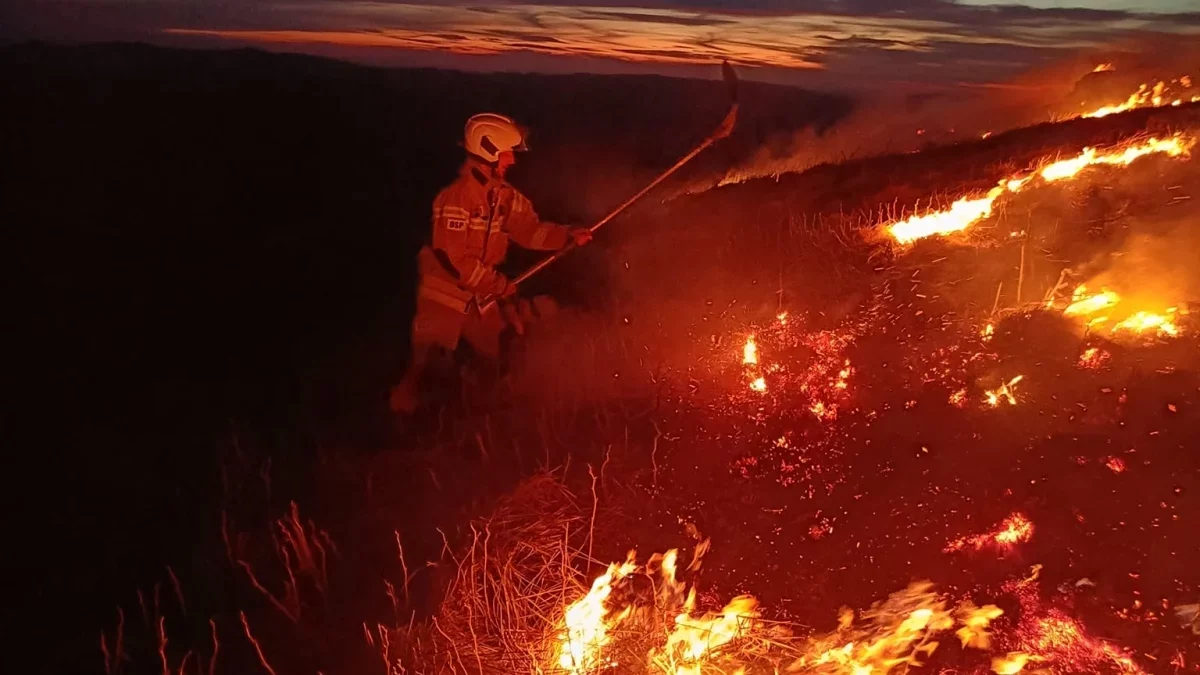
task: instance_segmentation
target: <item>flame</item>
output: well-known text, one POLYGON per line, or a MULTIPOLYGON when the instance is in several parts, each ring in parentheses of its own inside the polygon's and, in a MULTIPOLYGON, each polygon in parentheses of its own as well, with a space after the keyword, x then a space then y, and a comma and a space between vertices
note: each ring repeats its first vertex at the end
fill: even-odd
POLYGON ((980 336, 982 341, 987 342, 992 338, 995 332, 995 328, 992 323, 988 323, 985 328, 980 331, 980 336))
POLYGON ((945 235, 964 230, 971 225, 991 215, 993 203, 1004 191, 1003 186, 994 187, 984 198, 963 198, 956 201, 946 210, 918 216, 914 216, 889 226, 888 231, 899 243, 906 244, 931 235, 945 235))
POLYGON ((989 623, 1002 614, 1002 609, 989 605, 979 609, 967 602, 953 611, 948 608, 944 599, 934 593, 930 582, 917 582, 862 613, 863 624, 856 626, 854 612, 844 608, 840 616, 838 630, 826 636, 813 639, 807 652, 788 667, 789 672, 822 672, 867 675, 886 674, 897 668, 907 672, 909 668, 921 665, 921 659, 933 653, 939 644, 934 638, 940 633, 952 629, 957 623, 962 626, 956 633, 965 647, 984 649, 990 644, 989 623))
POLYGON ((1007 400, 1010 405, 1014 405, 1017 403, 1014 392, 1014 386, 1023 379, 1023 375, 1018 375, 1006 383, 1001 384, 999 388, 984 392, 985 400, 990 406, 994 407, 998 406, 1001 399, 1007 400))
POLYGON ((564 614, 565 631, 560 635, 558 663, 563 670, 575 674, 587 672, 602 665, 600 654, 602 649, 610 640, 607 630, 623 621, 629 611, 628 607, 613 616, 605 603, 612 593, 614 586, 637 570, 632 551, 623 564, 610 564, 606 573, 595 579, 588 594, 568 607, 564 614))
POLYGON ((1120 302, 1120 295, 1107 290, 1089 296, 1086 292, 1086 286, 1078 286, 1073 295, 1072 302, 1064 311, 1065 316, 1089 315, 1113 306, 1120 302))
MULTIPOLYGON (((1191 80, 1187 75, 1170 81, 1159 81, 1153 85, 1143 83, 1122 102, 1110 104, 1082 114, 1082 118, 1101 118, 1135 109, 1160 107, 1167 105, 1177 106, 1183 103, 1184 97, 1179 93, 1178 89, 1189 89, 1191 85, 1191 80)), ((1200 96, 1192 96, 1189 101, 1194 102, 1200 101, 1200 96)), ((1103 72, 1098 69, 1094 72, 1103 72)))
POLYGON ((967 601, 959 609, 959 619, 963 626, 955 633, 960 639, 963 647, 969 647, 984 650, 991 648, 991 636, 989 630, 990 622, 1002 615, 1004 611, 993 605, 987 605, 979 609, 967 601))
POLYGON ((1015 675, 1023 670, 1026 665, 1030 662, 1031 656, 1022 652, 1010 652, 1007 656, 994 658, 992 662, 992 670, 999 675, 1015 675))
POLYGON ((1128 146, 1122 150, 1101 154, 1094 148, 1086 148, 1076 157, 1051 163, 1038 170, 1037 175, 1049 182, 1073 178, 1085 167, 1096 165, 1104 165, 1127 166, 1137 159, 1151 154, 1164 153, 1171 157, 1177 157, 1188 152, 1196 140, 1178 134, 1166 139, 1151 138, 1142 143, 1128 146))
POLYGON ((730 601, 721 612, 715 615, 707 614, 697 618, 691 616, 694 597, 694 588, 683 611, 675 619, 675 628, 668 637, 665 647, 651 658, 665 666, 663 671, 677 675, 700 675, 699 662, 753 628, 755 619, 758 615, 756 598, 748 595, 739 596, 730 601))
POLYGON ((765 392, 767 389, 765 378, 761 377, 757 377, 750 385, 750 387, 753 391, 760 392, 765 392))
POLYGON ((1100 165, 1127 166, 1138 158, 1152 154, 1165 154, 1172 157, 1186 155, 1195 143, 1195 138, 1179 134, 1164 139, 1153 138, 1102 153, 1095 148, 1086 148, 1077 156, 1067 159, 1049 162, 1034 172, 1021 176, 1010 177, 1002 180, 983 197, 963 197, 944 210, 913 216, 886 226, 887 232, 901 244, 907 244, 927 236, 951 234, 962 231, 991 215, 996 200, 1007 193, 1017 193, 1036 178, 1048 183, 1074 178, 1086 167, 1100 165))
MULTIPOLYGON (((1162 314, 1144 311, 1133 313, 1114 325, 1110 330, 1111 334, 1132 333, 1140 335, 1151 333, 1159 337, 1177 337, 1182 330, 1175 320, 1179 308, 1170 307, 1162 314)), ((1082 285, 1075 289, 1071 302, 1062 313, 1066 316, 1088 317, 1101 311, 1109 310, 1121 302, 1121 295, 1105 289, 1099 293, 1089 295, 1086 286, 1082 285)), ((1080 359, 1080 366, 1087 368, 1099 368, 1108 360, 1109 354, 1094 347, 1084 352, 1080 359)), ((1088 318, 1087 325, 1091 327, 1109 320, 1108 314, 1088 318)), ((1047 306, 1053 307, 1052 299, 1047 306)))
POLYGON ((1179 328, 1170 318, 1175 312, 1175 308, 1169 308, 1166 316, 1140 311, 1117 324, 1111 329, 1115 333, 1123 330, 1141 333, 1153 330, 1160 336, 1176 337, 1179 333, 1179 328))
POLYGON ((1114 71, 1116 70, 1115 66, 1111 63, 1101 63, 1094 68, 1093 73, 1108 72, 1114 71))
POLYGON ((1011 548, 1017 544, 1027 542, 1032 538, 1034 526, 1023 514, 1014 513, 1002 522, 997 530, 983 534, 959 538, 949 543, 942 551, 949 553, 960 551, 969 547, 979 551, 988 546, 996 546, 1003 549, 1011 548))
MULTIPOLYGON (((667 675, 700 675, 702 661, 753 628, 758 615, 756 599, 748 595, 739 596, 730 601, 721 612, 695 615, 696 593, 694 587, 684 592, 686 584, 676 579, 677 550, 673 549, 661 555, 655 554, 643 565, 638 565, 632 550, 623 564, 611 564, 607 571, 595 580, 588 594, 565 608, 563 623, 565 629, 559 636, 557 663, 561 670, 576 675, 618 666, 616 660, 603 654, 603 648, 610 643, 610 633, 634 613, 651 609, 674 613, 674 628, 661 647, 650 650, 649 659, 667 675), (644 607, 632 602, 614 611, 611 606, 614 590, 624 587, 632 575, 650 575, 657 562, 657 597, 644 607)), ((709 545, 708 539, 698 545, 689 570, 696 570, 709 545)))
POLYGON ((757 345, 755 341, 754 336, 750 336, 745 343, 743 350, 743 364, 749 365, 758 363, 758 354, 757 345))

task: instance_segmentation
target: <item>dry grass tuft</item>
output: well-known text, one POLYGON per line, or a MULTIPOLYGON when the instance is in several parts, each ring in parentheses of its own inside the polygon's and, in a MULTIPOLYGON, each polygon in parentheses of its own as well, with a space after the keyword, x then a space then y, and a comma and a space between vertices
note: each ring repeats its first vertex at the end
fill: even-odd
POLYGON ((546 471, 526 480, 488 516, 471 523, 472 538, 466 550, 458 555, 447 551, 456 569, 431 627, 399 629, 395 638, 407 643, 415 671, 437 670, 458 673, 537 673, 553 659, 553 648, 561 619, 562 608, 587 592, 587 579, 579 569, 586 560, 590 528, 590 506, 585 508, 556 476, 546 471))

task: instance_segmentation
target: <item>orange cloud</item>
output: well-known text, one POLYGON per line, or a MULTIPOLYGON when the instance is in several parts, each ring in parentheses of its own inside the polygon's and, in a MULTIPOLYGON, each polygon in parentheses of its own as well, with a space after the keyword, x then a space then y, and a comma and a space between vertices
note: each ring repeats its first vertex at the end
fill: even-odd
MULTIPOLYGON (((235 28, 203 22, 165 28, 165 34, 304 48, 362 48, 464 55, 529 54, 554 57, 585 57, 641 64, 687 65, 729 60, 739 65, 822 74, 826 84, 844 84, 849 80, 903 79, 982 82, 1003 80, 1031 65, 1076 49, 1095 47, 1132 26, 1128 15, 1116 13, 1099 14, 1061 10, 1034 15, 1035 10, 965 8, 951 3, 934 3, 937 11, 855 15, 828 11, 758 12, 708 8, 486 3, 474 6, 349 2, 303 2, 280 5, 235 28)), ((1169 30, 1190 31, 1197 27, 1184 22, 1169 30)), ((1138 19, 1136 29, 1147 30, 1150 19, 1138 19)))

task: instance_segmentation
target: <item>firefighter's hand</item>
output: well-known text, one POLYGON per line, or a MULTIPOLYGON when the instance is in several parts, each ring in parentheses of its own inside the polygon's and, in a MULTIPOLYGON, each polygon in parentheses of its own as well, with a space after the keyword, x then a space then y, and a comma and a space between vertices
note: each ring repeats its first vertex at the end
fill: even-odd
POLYGON ((498 299, 504 299, 513 297, 516 293, 518 289, 517 285, 511 281, 506 280, 503 290, 495 296, 498 299))
POLYGON ((593 238, 593 232, 588 227, 580 227, 578 228, 574 228, 569 231, 570 240, 578 247, 588 244, 593 238))

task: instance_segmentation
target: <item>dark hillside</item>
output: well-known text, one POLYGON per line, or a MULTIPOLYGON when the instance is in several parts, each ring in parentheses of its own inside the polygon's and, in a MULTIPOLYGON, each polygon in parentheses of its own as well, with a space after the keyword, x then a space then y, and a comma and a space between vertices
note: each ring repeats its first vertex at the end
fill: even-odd
MULTIPOLYGON (((38 518, 6 518, 26 554, 7 558, 28 582, 8 606, 26 624, 43 611, 58 614, 66 596, 77 609, 55 629, 80 637, 78 652, 93 656, 95 627, 111 614, 113 598, 192 554, 196 532, 213 533, 219 495, 212 452, 235 431, 293 453, 311 453, 315 429, 346 428, 370 434, 404 360, 413 283, 412 256, 425 235, 430 201, 462 160, 457 144, 464 119, 484 109, 509 113, 534 128, 533 149, 514 177, 546 217, 579 223, 597 216, 708 133, 728 106, 721 83, 644 77, 498 75, 373 69, 320 59, 249 51, 193 52, 129 45, 65 47, 29 45, 0 49, 0 201, 10 346, 0 421, 9 458, 23 467, 7 513, 36 513, 38 518)), ((727 144, 722 153, 753 149, 756 134, 832 121, 846 102, 793 89, 746 84, 741 145, 727 144)), ((79 655, 72 645, 60 652, 65 663, 79 655)), ((713 152, 705 161, 724 163, 731 156, 713 152)), ((563 268, 558 280, 579 277, 563 268)))

